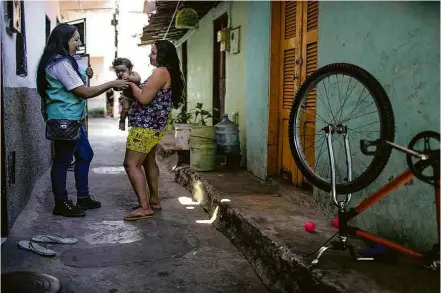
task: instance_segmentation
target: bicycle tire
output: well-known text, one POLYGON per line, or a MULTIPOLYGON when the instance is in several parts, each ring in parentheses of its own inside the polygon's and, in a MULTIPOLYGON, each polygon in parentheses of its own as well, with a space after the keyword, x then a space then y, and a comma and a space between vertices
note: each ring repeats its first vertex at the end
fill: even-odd
MULTIPOLYGON (((386 92, 378 80, 365 70, 355 65, 347 63, 333 63, 320 68, 308 77, 301 86, 296 95, 290 112, 289 121, 289 142, 292 155, 300 172, 311 184, 320 189, 327 192, 331 191, 331 185, 330 181, 322 179, 313 172, 300 156, 297 146, 296 137, 297 123, 296 114, 301 106, 303 99, 307 99, 307 92, 310 86, 313 86, 328 76, 335 74, 341 74, 349 76, 356 79, 368 89, 377 107, 381 125, 381 131, 380 140, 394 141, 395 131, 395 124, 393 112, 391 104, 386 92)), ((347 194, 357 192, 370 185, 381 173, 384 169, 388 161, 392 151, 392 146, 385 144, 378 148, 370 164, 363 173, 352 181, 336 184, 336 190, 338 194, 347 194)))

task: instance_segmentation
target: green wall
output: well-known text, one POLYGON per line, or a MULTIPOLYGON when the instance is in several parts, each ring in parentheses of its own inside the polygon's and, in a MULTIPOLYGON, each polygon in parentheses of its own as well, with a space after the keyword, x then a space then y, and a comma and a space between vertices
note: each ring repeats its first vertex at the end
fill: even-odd
MULTIPOLYGON (((411 138, 421 131, 429 130, 440 131, 440 2, 334 2, 322 1, 320 5, 319 18, 319 67, 330 63, 343 62, 353 63, 363 68, 375 76, 387 91, 393 107, 396 127, 395 142, 406 147, 411 138)), ((403 187, 389 197, 382 200, 373 208, 360 216, 356 221, 361 227, 415 248, 428 249, 437 241, 433 188, 414 178, 410 186, 403 187)), ((352 204, 358 203, 366 194, 375 190, 381 185, 387 183, 391 176, 396 176, 407 168, 405 157, 402 153, 394 151, 385 170, 376 181, 362 192, 355 194, 352 204)), ((330 211, 329 195, 318 195, 319 201, 330 211)))
POLYGON ((188 69, 187 73, 188 93, 189 108, 192 108, 199 102, 203 103, 205 109, 211 109, 213 97, 213 26, 214 20, 228 12, 230 27, 234 28, 240 26, 241 33, 240 46, 240 52, 237 54, 226 53, 226 83, 225 112, 228 113, 230 120, 233 120, 233 113, 238 112, 238 120, 240 135, 240 140, 242 151, 242 164, 246 163, 245 118, 245 47, 245 41, 247 18, 247 10, 248 2, 223 2, 209 12, 200 20, 198 29, 189 32, 175 44, 179 47, 183 41, 187 40, 187 51, 188 69))
POLYGON ((249 1, 248 28, 246 38, 246 97, 247 117, 246 121, 247 133, 246 137, 247 143, 247 168, 257 177, 261 179, 266 179, 267 173, 267 154, 268 122, 269 85, 270 37, 271 9, 271 5, 269 1, 249 1))

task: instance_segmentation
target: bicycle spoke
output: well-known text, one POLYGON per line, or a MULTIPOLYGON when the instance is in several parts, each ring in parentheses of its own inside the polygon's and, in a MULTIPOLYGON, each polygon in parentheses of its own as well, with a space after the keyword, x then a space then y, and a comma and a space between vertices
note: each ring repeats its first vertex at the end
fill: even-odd
MULTIPOLYGON (((330 112, 332 117, 331 122, 332 124, 332 120, 333 122, 335 118, 332 111, 332 107, 329 100, 328 92, 326 88, 326 82, 323 82, 324 87, 328 103, 330 112)), ((328 84, 329 86, 329 81, 328 84)))
POLYGON ((349 116, 353 113, 351 111, 351 113, 347 118, 343 119, 342 123, 350 120, 355 116, 367 109, 370 105, 374 104, 374 102, 371 102, 370 104, 359 111, 351 116, 349 116))
MULTIPOLYGON (((316 117, 314 117, 315 116, 309 113, 304 110, 303 109, 303 114, 309 115, 309 116, 314 118, 314 121, 316 117)), ((328 124, 317 112, 316 114, 321 120, 324 124, 328 124)), ((304 109, 304 106, 303 107, 304 109)))
MULTIPOLYGON (((380 121, 376 121, 374 122, 360 126, 359 126, 355 128, 350 128, 350 130, 353 130, 361 128, 367 126, 377 123, 380 123, 380 121)), ((378 132, 380 132, 379 130, 378 132)))
MULTIPOLYGON (((317 95, 316 95, 319 100, 321 101, 324 106, 326 110, 330 112, 330 111, 327 107, 325 103, 318 97, 321 96, 320 91, 318 87, 316 87, 317 89, 317 95)), ((326 121, 323 122, 327 123, 326 121)), ((317 113, 317 108, 316 111, 317 113)), ((318 113, 317 114, 318 116, 318 113)))
MULTIPOLYGON (((347 100, 352 93, 355 88, 357 84, 358 83, 355 83, 351 90, 349 94, 347 94, 349 87, 347 89, 344 101, 339 110, 337 111, 340 112, 339 119, 340 122, 341 118, 341 117, 343 113, 344 104, 345 105, 347 100)), ((349 83, 352 81, 351 79, 349 83)))
MULTIPOLYGON (((377 113, 377 111, 372 111, 374 112, 370 112, 366 114, 360 116, 354 117, 350 120, 353 120, 363 117, 367 116, 374 113, 377 113)), ((342 121, 341 123, 348 122, 346 121, 342 121)))
MULTIPOLYGON (((355 109, 357 109, 360 104, 360 100, 363 95, 363 93, 365 89, 365 87, 363 91, 360 95, 356 103, 354 108, 352 110, 350 114, 344 119, 343 119, 341 123, 343 123, 343 121, 346 121, 348 117, 349 117, 354 113, 355 109)), ((368 107, 363 108, 365 109, 368 107)), ((365 98, 367 97, 366 95, 365 98)), ((363 101, 365 100, 364 98, 363 101)), ((359 113, 358 111, 357 113, 359 113)), ((363 109, 362 110, 363 112, 363 109)))

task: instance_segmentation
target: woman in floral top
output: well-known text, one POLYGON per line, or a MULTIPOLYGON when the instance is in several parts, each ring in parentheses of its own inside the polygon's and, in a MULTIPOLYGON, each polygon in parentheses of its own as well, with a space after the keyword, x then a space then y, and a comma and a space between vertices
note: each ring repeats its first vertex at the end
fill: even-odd
POLYGON ((133 96, 136 100, 132 105, 129 112, 129 132, 127 140, 126 151, 124 166, 138 199, 138 206, 123 219, 127 220, 135 220, 153 217, 154 210, 161 209, 160 201, 158 193, 159 171, 155 157, 157 144, 164 137, 171 110, 180 106, 183 101, 184 84, 179 61, 175 46, 171 42, 164 40, 158 40, 152 46, 150 57, 150 63, 157 68, 144 84, 141 89, 133 83, 131 85, 133 96), (148 198, 146 180, 150 191, 150 196, 148 198))

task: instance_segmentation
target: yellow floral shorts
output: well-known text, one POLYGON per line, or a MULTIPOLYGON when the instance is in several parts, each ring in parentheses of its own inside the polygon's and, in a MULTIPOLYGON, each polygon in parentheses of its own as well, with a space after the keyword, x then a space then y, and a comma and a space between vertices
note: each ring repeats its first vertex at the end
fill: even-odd
POLYGON ((157 145, 165 135, 166 131, 165 128, 162 130, 153 130, 149 128, 131 127, 127 139, 126 148, 132 151, 148 154, 151 151, 153 147, 157 145))

